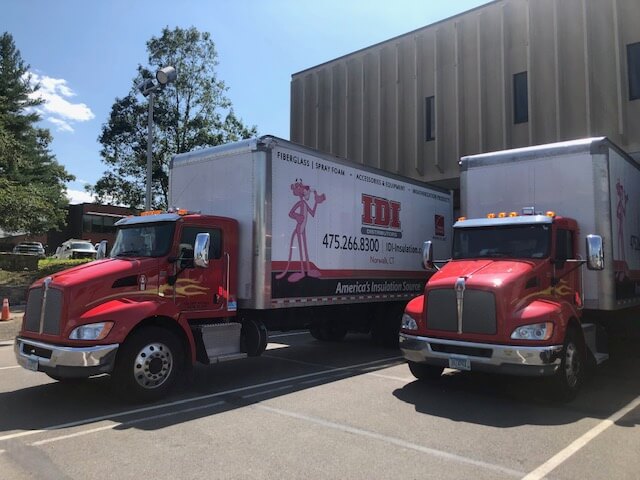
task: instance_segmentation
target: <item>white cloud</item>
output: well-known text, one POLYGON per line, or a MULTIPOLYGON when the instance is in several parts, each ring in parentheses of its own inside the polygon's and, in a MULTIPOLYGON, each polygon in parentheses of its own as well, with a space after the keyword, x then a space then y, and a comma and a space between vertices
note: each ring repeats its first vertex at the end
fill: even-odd
POLYGON ((44 100, 44 103, 36 108, 40 113, 46 116, 46 120, 52 123, 57 127, 58 131, 73 132, 73 123, 89 121, 95 118, 94 114, 88 106, 84 103, 74 103, 68 100, 76 95, 74 91, 69 87, 65 79, 59 79, 31 72, 31 80, 32 84, 40 84, 39 90, 33 93, 30 97, 44 100))
POLYGON ((92 195, 85 191, 68 189, 67 191, 67 195, 70 204, 89 203, 93 203, 94 200, 92 195))
POLYGON ((46 120, 56 125, 58 131, 74 132, 74 130, 69 124, 69 123, 64 120, 58 118, 52 117, 47 117, 46 120))

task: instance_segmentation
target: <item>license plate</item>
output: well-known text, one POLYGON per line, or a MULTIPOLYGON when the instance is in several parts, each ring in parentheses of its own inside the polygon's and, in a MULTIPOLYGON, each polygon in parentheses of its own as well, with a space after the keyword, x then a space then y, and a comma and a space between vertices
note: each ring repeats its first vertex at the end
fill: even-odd
POLYGON ((471 368, 470 359, 466 358, 462 358, 454 357, 453 358, 449 358, 449 368, 468 371, 472 369, 471 368))
POLYGON ((23 365, 26 369, 33 371, 38 371, 38 359, 26 358, 23 365))

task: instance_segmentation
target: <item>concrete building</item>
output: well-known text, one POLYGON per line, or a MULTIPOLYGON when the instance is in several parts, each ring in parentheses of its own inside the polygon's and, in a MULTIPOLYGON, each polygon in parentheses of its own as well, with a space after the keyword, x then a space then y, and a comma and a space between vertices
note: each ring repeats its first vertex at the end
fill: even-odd
POLYGON ((449 188, 459 189, 458 159, 465 155, 592 136, 605 136, 636 157, 640 157, 640 0, 498 0, 456 16, 294 74, 291 83, 291 140, 348 159, 449 188))

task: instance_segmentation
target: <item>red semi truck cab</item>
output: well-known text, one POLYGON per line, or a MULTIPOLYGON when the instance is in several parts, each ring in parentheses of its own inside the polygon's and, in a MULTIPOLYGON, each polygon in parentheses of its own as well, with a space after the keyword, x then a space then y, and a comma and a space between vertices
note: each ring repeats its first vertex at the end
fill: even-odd
POLYGON ((27 306, 21 331, 15 342, 15 353, 19 364, 28 369, 43 372, 56 379, 78 378, 109 372, 124 390, 134 396, 149 400, 163 395, 172 385, 182 369, 198 360, 207 363, 259 354, 266 345, 266 329, 254 322, 240 323, 236 318, 236 288, 238 225, 233 219, 182 212, 176 213, 160 213, 126 218, 118 222, 118 235, 109 256, 50 276, 33 283, 28 293, 27 306))
MULTIPOLYGON (((400 347, 413 374, 420 379, 439 377, 445 367, 529 376, 553 376, 563 396, 573 397, 582 382, 587 358, 591 351, 596 355, 593 325, 582 325, 583 302, 580 267, 586 262, 577 255, 580 232, 576 221, 553 213, 525 215, 507 212, 478 219, 461 219, 455 223, 452 258, 426 284, 424 294, 411 301, 405 310, 400 337, 400 347)), ((602 238, 589 234, 586 244, 589 269, 602 269, 602 238)), ((425 242, 425 263, 431 264, 430 242, 425 242)))

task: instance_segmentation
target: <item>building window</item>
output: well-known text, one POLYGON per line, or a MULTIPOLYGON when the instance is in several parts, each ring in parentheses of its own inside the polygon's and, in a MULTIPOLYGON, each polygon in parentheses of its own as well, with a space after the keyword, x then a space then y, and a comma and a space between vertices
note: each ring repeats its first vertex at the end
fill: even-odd
POLYGON ((527 72, 522 72, 517 74, 513 75, 513 92, 514 114, 514 123, 516 124, 528 122, 528 87, 527 72))
POLYGON ((112 234, 116 232, 115 223, 123 217, 121 216, 103 215, 83 214, 83 233, 108 233, 112 234))
POLYGON ((435 116, 435 96, 425 97, 425 140, 430 141, 435 140, 436 129, 435 116))
POLYGON ((629 93, 629 99, 632 100, 640 99, 640 42, 627 45, 627 65, 628 71, 629 93))

